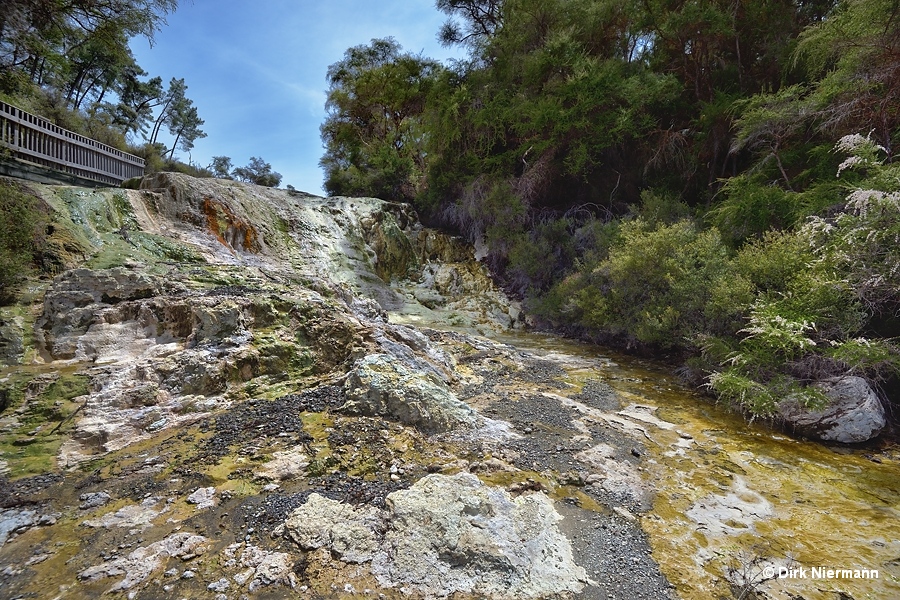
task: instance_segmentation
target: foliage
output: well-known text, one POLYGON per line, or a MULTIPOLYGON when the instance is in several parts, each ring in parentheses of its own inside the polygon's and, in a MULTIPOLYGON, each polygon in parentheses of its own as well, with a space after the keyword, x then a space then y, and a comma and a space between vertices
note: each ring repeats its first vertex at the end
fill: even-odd
POLYGON ((213 173, 213 177, 221 179, 233 179, 231 172, 233 167, 231 158, 226 156, 213 156, 210 164, 207 168, 213 173))
POLYGON ((175 148, 180 146, 183 151, 190 151, 193 147, 193 142, 207 135, 199 128, 205 122, 199 118, 197 110, 192 101, 186 97, 185 93, 187 89, 184 79, 178 79, 172 78, 167 90, 160 100, 161 109, 156 119, 149 138, 149 144, 156 144, 163 127, 167 127, 171 135, 175 138, 169 153, 169 160, 173 160, 175 148))
POLYGON ((322 128, 327 191, 332 194, 373 195, 413 202, 426 217, 455 228, 471 240, 488 244, 490 266, 512 291, 522 295, 547 293, 585 256, 567 238, 589 219, 604 221, 634 214, 668 223, 713 209, 706 221, 718 227, 733 250, 772 228, 791 228, 811 214, 841 201, 832 180, 822 177, 827 161, 808 159, 832 143, 816 126, 821 104, 809 71, 803 73, 792 53, 802 32, 832 15, 834 0, 795 4, 714 0, 691 2, 584 0, 438 0, 435 6, 449 17, 438 35, 443 43, 461 45, 469 51, 468 58, 441 69, 433 61, 407 54, 390 38, 351 48, 329 71, 328 117, 322 128), (536 259, 541 253, 553 257, 546 265, 536 259))
POLYGON ((430 61, 405 54, 389 39, 351 49, 330 73, 329 118, 322 130, 328 146, 324 159, 331 193, 381 194, 414 202, 428 217, 487 247, 487 263, 509 290, 525 298, 530 308, 554 325, 575 326, 593 337, 616 338, 633 347, 675 349, 694 355, 716 394, 756 414, 771 414, 788 394, 813 406, 823 400, 813 381, 850 372, 873 378, 888 376, 898 365, 895 345, 880 329, 896 326, 900 299, 900 174, 893 155, 900 126, 900 7, 895 0, 815 0, 811 2, 627 0, 437 0, 437 7, 450 18, 438 34, 443 43, 463 45, 468 59, 399 76, 430 61), (411 99, 415 106, 400 119, 409 129, 389 128, 391 110, 411 99), (851 136, 864 122, 874 128, 869 136, 851 136), (376 82, 392 82, 389 96, 376 82))
POLYGON ((845 277, 857 297, 870 313, 896 313, 900 302, 900 255, 897 250, 900 239, 900 166, 896 163, 884 164, 885 148, 867 137, 853 134, 843 137, 836 145, 836 151, 851 154, 839 167, 838 176, 854 173, 861 176, 848 196, 844 210, 830 219, 818 217, 812 218, 803 230, 811 237, 821 263, 845 277))
POLYGON ((743 242, 760 236, 772 229, 782 229, 792 227, 798 219, 796 196, 775 183, 769 182, 759 173, 746 173, 728 179, 720 190, 724 199, 707 214, 710 223, 717 227, 734 247, 740 246, 743 242))
POLYGON ((442 26, 438 34, 438 38, 445 46, 463 44, 475 47, 491 38, 502 25, 502 10, 503 2, 499 0, 437 0, 436 5, 437 9, 450 17, 442 26))
POLYGON ((278 187, 282 180, 282 174, 272 171, 271 165, 258 157, 251 157, 248 166, 234 168, 231 174, 237 180, 267 187, 278 187))
POLYGON ((148 75, 135 61, 128 42, 135 36, 144 36, 152 41, 153 35, 164 24, 166 15, 176 9, 178 0, 73 0, 66 2, 35 0, 7 0, 0 16, 0 91, 10 103, 48 119, 58 125, 128 152, 128 142, 140 135, 161 158, 167 153, 169 162, 174 161, 176 148, 189 153, 195 141, 207 135, 199 128, 204 124, 192 102, 185 95, 184 79, 173 79, 165 91, 160 77, 145 79, 148 75), (171 147, 158 150, 159 135, 165 129, 172 137, 171 147))
POLYGON ((900 170, 881 161, 886 149, 869 138, 856 134, 843 137, 834 149, 851 155, 838 167, 838 175, 856 171, 865 174, 848 196, 844 210, 829 218, 813 217, 794 233, 770 233, 741 250, 736 260, 737 268, 757 287, 757 297, 750 308, 749 324, 737 333, 743 335, 724 363, 724 370, 712 374, 708 384, 721 398, 737 403, 754 414, 769 415, 776 412, 778 401, 790 394, 810 404, 822 403, 821 393, 807 384, 831 375, 852 374, 875 378, 900 373, 900 350, 891 340, 861 336, 875 314, 897 311, 900 264, 896 250, 900 235, 900 193, 883 189, 900 189, 900 170))
POLYGON ((411 200, 423 189, 425 168, 424 135, 420 120, 432 78, 439 67, 436 62, 403 52, 401 46, 391 38, 372 40, 370 45, 360 45, 347 50, 342 60, 330 66, 328 70, 329 91, 326 107, 327 117, 320 130, 327 151, 320 162, 326 176, 325 189, 332 195, 370 195, 392 200, 411 200))
POLYGON ((796 59, 816 79, 813 98, 817 104, 820 127, 840 135, 854 134, 864 123, 871 127, 878 142, 891 156, 900 130, 900 5, 894 0, 843 0, 829 17, 804 30, 799 37, 796 59))
POLYGON ((116 70, 133 62, 127 42, 130 37, 141 35, 151 39, 164 21, 165 15, 176 9, 177 0, 119 0, 99 2, 92 0, 72 0, 68 2, 49 2, 41 0, 6 0, 0 20, 0 72, 7 76, 16 73, 21 77, 4 77, 6 81, 32 81, 38 85, 51 84, 79 103, 87 91, 104 87, 116 70))
POLYGON ((661 224, 652 228, 640 219, 621 224, 618 238, 609 249, 608 256, 589 272, 583 271, 563 284, 571 296, 571 303, 565 310, 576 312, 579 323, 591 329, 602 330, 624 337, 632 343, 650 344, 661 348, 690 347, 697 343, 699 335, 708 332, 727 332, 739 316, 740 303, 749 297, 749 286, 743 278, 736 277, 725 247, 715 229, 702 231, 693 223, 683 220, 670 225, 661 224))

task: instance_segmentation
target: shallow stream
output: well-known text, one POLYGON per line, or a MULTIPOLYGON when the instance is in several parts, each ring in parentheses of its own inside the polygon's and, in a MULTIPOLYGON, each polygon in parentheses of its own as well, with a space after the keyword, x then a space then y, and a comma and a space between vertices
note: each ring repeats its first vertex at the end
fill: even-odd
POLYGON ((900 450, 891 448, 877 450, 826 445, 794 439, 761 423, 749 424, 741 417, 680 385, 662 366, 551 336, 518 333, 494 338, 563 365, 575 387, 589 378, 601 381, 615 389, 631 418, 644 424, 646 452, 643 474, 654 494, 652 509, 640 516, 642 527, 649 536, 655 560, 683 598, 737 597, 759 588, 774 598, 835 599, 900 598, 900 450), (784 577, 764 582, 779 571, 784 577))

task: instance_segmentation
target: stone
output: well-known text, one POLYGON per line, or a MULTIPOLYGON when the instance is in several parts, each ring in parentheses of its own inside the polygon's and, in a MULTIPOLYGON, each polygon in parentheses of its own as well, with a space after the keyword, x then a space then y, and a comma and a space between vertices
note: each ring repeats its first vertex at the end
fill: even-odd
POLYGON ((0 546, 2 546, 12 534, 29 528, 35 525, 38 517, 36 511, 27 509, 10 508, 12 509, 0 510, 0 546))
MULTIPOLYGON (((10 366, 20 364, 24 350, 24 339, 25 333, 23 317, 16 317, 6 318, 0 315, 0 364, 10 366)), ((0 399, 0 411, 6 408, 3 401, 0 399)))
POLYGON ((169 557, 180 558, 187 555, 196 555, 204 553, 209 540, 202 536, 185 533, 176 533, 158 542, 136 549, 126 556, 86 569, 78 574, 80 580, 94 581, 111 577, 124 576, 121 580, 112 586, 106 593, 128 590, 141 583, 163 567, 169 557))
POLYGON ((199 488, 189 495, 186 499, 188 503, 196 505, 197 511, 215 506, 216 502, 215 497, 216 491, 216 487, 207 487, 205 488, 199 488))
POLYGON ((84 525, 96 528, 109 528, 114 527, 146 529, 152 526, 152 521, 161 514, 167 511, 167 507, 158 508, 161 499, 154 497, 146 498, 140 505, 127 505, 114 512, 108 513, 97 518, 84 521, 84 525))
POLYGON ((779 415, 786 425, 796 433, 815 440, 844 443, 861 443, 877 437, 887 425, 884 408, 876 393, 865 379, 854 376, 829 378, 816 384, 829 398, 829 404, 820 410, 811 410, 804 407, 794 398, 788 398, 779 405, 779 415))
POLYGON ((268 551, 252 545, 248 545, 241 554, 240 561, 241 565, 249 568, 250 575, 249 592, 255 592, 264 587, 279 585, 296 589, 298 582, 293 570, 294 566, 294 557, 288 553, 268 551))
POLYGON ((228 590, 230 586, 230 582, 225 578, 221 578, 217 581, 209 584, 206 588, 210 591, 217 592, 223 592, 228 590))
POLYGON ((77 498, 82 502, 77 506, 82 510, 86 510, 107 504, 113 497, 105 492, 92 492, 88 494, 83 494, 77 498))
MULTIPOLYGON (((298 447, 285 451, 280 451, 273 454, 272 459, 256 468, 255 475, 260 478, 272 481, 282 481, 296 477, 304 473, 306 468, 310 462, 302 447, 298 447)), ((270 488, 270 484, 263 488, 263 491, 273 491, 279 488, 277 484, 270 488)))
POLYGON ((348 375, 344 385, 344 390, 347 401, 341 410, 355 414, 393 417, 405 424, 417 426, 427 431, 442 432, 457 428, 474 428, 482 421, 474 410, 456 397, 445 384, 432 375, 423 372, 410 370, 390 355, 382 354, 372 354, 358 361, 348 375))
POLYGON ((284 524, 289 537, 304 550, 313 550, 325 547, 335 554, 341 561, 349 563, 359 563, 371 561, 378 549, 378 539, 375 532, 381 525, 381 514, 374 508, 365 506, 355 507, 312 493, 306 503, 291 514, 284 524))
POLYGON ((325 549, 342 562, 366 563, 381 586, 442 598, 457 594, 516 599, 553 597, 581 591, 588 580, 584 570, 575 564, 570 544, 556 524, 563 518, 555 511, 552 501, 543 493, 533 493, 513 498, 505 490, 484 485, 476 476, 462 472, 454 476, 428 475, 409 488, 388 494, 383 512, 371 507, 353 507, 312 493, 306 504, 295 510, 285 523, 287 534, 305 550, 325 549))

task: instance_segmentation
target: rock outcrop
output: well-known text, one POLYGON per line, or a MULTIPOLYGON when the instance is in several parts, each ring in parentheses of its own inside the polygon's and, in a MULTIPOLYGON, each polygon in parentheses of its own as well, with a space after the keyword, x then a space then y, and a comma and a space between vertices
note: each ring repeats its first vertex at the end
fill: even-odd
POLYGON ((884 409, 877 395, 867 381, 859 377, 849 376, 845 377, 832 378, 818 384, 829 400, 828 405, 818 410, 810 410, 802 406, 796 399, 788 398, 779 406, 779 414, 786 424, 798 434, 817 440, 844 443, 861 443, 877 437, 883 430, 887 423, 884 409))
POLYGON ((392 493, 386 498, 386 509, 382 511, 369 507, 356 508, 314 494, 286 520, 287 534, 302 548, 309 551, 327 550, 317 555, 318 560, 365 565, 381 585, 400 589, 419 597, 447 597, 459 593, 483 597, 516 599, 557 597, 581 590, 587 581, 585 570, 575 564, 569 542, 558 530, 557 523, 562 519, 547 496, 539 492, 512 498, 506 491, 484 485, 474 475, 463 473, 455 476, 431 475, 420 480, 410 488, 392 493))
POLYGON ((74 364, 89 381, 87 397, 67 398, 81 407, 72 420, 75 431, 62 445, 59 461, 70 466, 99 453, 111 451, 249 396, 303 388, 306 380, 353 370, 348 380, 348 411, 391 417, 433 432, 474 424, 474 414, 449 391, 455 365, 418 330, 388 321, 386 309, 413 320, 434 311, 451 313, 460 325, 505 328, 517 319, 518 311, 493 285, 484 268, 471 260, 471 250, 457 240, 422 227, 410 206, 368 198, 321 198, 228 181, 200 180, 170 172, 144 178, 140 190, 43 193, 51 210, 56 210, 54 238, 78 240, 83 265, 57 275, 44 293, 41 313, 31 322, 17 314, 0 315, 0 361, 13 365, 29 350, 44 364, 74 364), (418 302, 408 288, 434 291, 440 302, 418 302), (380 361, 361 360, 374 354, 390 357, 380 361))
POLYGON ((358 361, 348 375, 343 389, 348 402, 342 407, 344 411, 372 416, 390 416, 405 424, 418 426, 427 431, 441 432, 460 427, 474 427, 480 419, 473 409, 461 401, 439 380, 431 374, 409 369, 392 356, 385 354, 372 354, 358 361))

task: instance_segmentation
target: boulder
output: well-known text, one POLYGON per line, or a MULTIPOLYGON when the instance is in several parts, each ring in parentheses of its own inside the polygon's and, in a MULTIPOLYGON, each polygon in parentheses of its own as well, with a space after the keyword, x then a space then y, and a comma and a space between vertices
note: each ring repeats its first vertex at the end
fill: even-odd
POLYGON ((10 536, 10 534, 27 529, 34 525, 37 521, 37 514, 35 510, 12 508, 5 510, 0 510, 0 547, 4 544, 10 536))
POLYGON ((372 354, 358 361, 348 375, 344 385, 344 390, 347 401, 341 410, 356 414, 393 417, 405 424, 417 426, 427 431, 443 432, 460 427, 475 427, 479 421, 477 413, 462 401, 432 374, 409 369, 392 356, 385 354, 372 354))
POLYGON ((216 501, 215 497, 216 491, 216 487, 207 487, 205 488, 197 488, 194 492, 187 496, 186 501, 190 504, 196 505, 197 510, 200 510, 212 507, 216 505, 216 501))
POLYGON ((500 598, 545 598, 566 592, 579 592, 587 579, 585 571, 574 563, 570 544, 556 526, 563 519, 556 511, 551 500, 543 493, 523 495, 514 499, 503 489, 484 485, 475 475, 461 473, 455 476, 432 475, 424 478, 411 488, 391 493, 387 499, 390 526, 384 540, 385 557, 373 566, 380 579, 405 584, 427 594, 449 594, 455 591, 500 598))
POLYGON ((337 558, 346 563, 364 563, 372 560, 379 549, 379 540, 376 532, 381 528, 383 516, 377 509, 365 506, 355 507, 312 493, 304 505, 296 510, 285 522, 285 528, 290 538, 306 551, 326 548, 337 558))
POLYGON ((782 420, 797 433, 816 440, 844 443, 861 443, 874 438, 880 434, 887 422, 883 406, 874 390, 865 379, 853 376, 831 378, 817 384, 824 392, 829 399, 828 405, 818 410, 811 410, 804 407, 794 398, 788 398, 779 405, 779 414, 782 420))
POLYGON ((299 476, 303 474, 310 461, 302 447, 297 447, 285 451, 275 452, 270 460, 256 468, 255 473, 257 477, 271 481, 281 481, 299 476))
POLYGON ((354 507, 314 494, 285 521, 286 533, 305 550, 323 549, 329 552, 320 555, 339 562, 367 565, 380 585, 427 597, 449 597, 457 593, 490 598, 552 598, 581 591, 587 579, 584 569, 574 563, 571 546, 556 525, 562 518, 556 511, 551 500, 541 492, 513 497, 503 489, 485 485, 471 473, 461 473, 454 476, 428 475, 408 489, 394 492, 387 496, 385 511, 369 507, 354 507))

